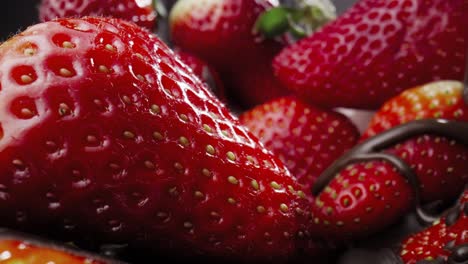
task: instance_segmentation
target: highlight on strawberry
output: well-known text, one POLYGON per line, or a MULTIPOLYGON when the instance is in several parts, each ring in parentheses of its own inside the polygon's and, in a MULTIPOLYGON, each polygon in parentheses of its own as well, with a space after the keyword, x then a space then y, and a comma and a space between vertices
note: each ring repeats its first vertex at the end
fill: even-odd
POLYGON ((206 83, 207 86, 214 95, 223 102, 227 102, 226 93, 223 82, 221 80, 218 72, 212 66, 208 64, 204 61, 197 57, 189 53, 181 51, 176 49, 175 52, 179 57, 186 65, 190 67, 194 74, 201 80, 206 83))
POLYGON ((155 26, 157 17, 156 6, 153 0, 82 0, 78 1, 72 0, 42 0, 39 6, 39 17, 40 21, 48 21, 56 18, 71 17, 96 16, 106 16, 119 18, 127 20, 137 24, 150 30, 153 30, 155 26))
POLYGON ((102 256, 79 250, 71 246, 55 242, 47 241, 43 239, 5 229, 0 229, 0 263, 11 264, 15 263, 22 264, 35 264, 44 263, 67 264, 124 264, 124 262, 119 261, 102 257, 102 256))
POLYGON ((398 125, 414 120, 429 118, 444 118, 468 122, 468 101, 465 101, 463 96, 464 88, 464 83, 457 81, 449 81, 445 80, 428 83, 423 85, 408 89, 396 96, 386 101, 373 117, 362 137, 365 139, 398 125))

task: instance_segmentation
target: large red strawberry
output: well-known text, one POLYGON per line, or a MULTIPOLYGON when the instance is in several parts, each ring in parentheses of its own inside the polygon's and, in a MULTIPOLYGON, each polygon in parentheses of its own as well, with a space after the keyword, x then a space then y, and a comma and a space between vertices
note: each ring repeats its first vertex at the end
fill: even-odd
POLYGON ((468 123, 445 120, 422 120, 408 123, 389 130, 369 139, 352 149, 325 171, 318 180, 313 192, 318 193, 313 211, 314 221, 320 228, 316 229, 320 234, 340 238, 344 237, 353 238, 361 237, 382 229, 388 225, 394 222, 415 205, 438 200, 446 201, 455 198, 462 190, 464 185, 468 183, 468 141, 465 136, 468 131, 468 123))
POLYGON ((293 97, 284 97, 268 102, 240 115, 240 121, 272 151, 283 161, 291 172, 308 191, 317 178, 329 165, 346 151, 355 145, 359 137, 359 133, 354 125, 344 116, 335 112, 322 110, 305 104, 293 97))
POLYGON ((468 122, 468 107, 462 98, 463 90, 463 83, 455 81, 437 81, 409 89, 403 92, 399 95, 389 100, 379 109, 370 122, 369 126, 362 137, 367 138, 398 125, 414 120, 426 118, 444 118, 468 122))
POLYGON ((66 264, 113 264, 124 263, 119 261, 108 259, 104 259, 103 257, 80 251, 70 247, 29 236, 5 230, 0 230, 0 263, 9 264, 41 264, 45 263, 66 264))
POLYGON ((467 0, 455 0, 451 1, 441 0, 426 1, 422 0, 397 0, 393 1, 361 0, 338 19, 324 27, 318 32, 283 50, 274 60, 274 68, 277 76, 286 87, 295 91, 301 96, 319 105, 375 109, 391 97, 410 87, 423 84, 432 80, 445 79, 461 80, 463 76, 463 68, 465 60, 466 44, 464 28, 468 21, 464 11, 468 5, 467 0))
POLYGON ((280 96, 288 94, 287 92, 274 76, 271 64, 273 58, 282 48, 283 44, 275 40, 265 39, 259 34, 254 32, 255 23, 261 13, 277 4, 274 0, 223 0, 219 1, 179 0, 170 12, 170 29, 173 42, 183 50, 188 51, 205 60, 216 67, 220 72, 224 82, 234 96, 238 98, 241 104, 249 106, 259 104, 280 96))
POLYGON ((173 258, 195 254, 234 259, 281 259, 294 256, 300 249, 297 242, 307 241, 310 246, 309 207, 299 186, 281 162, 269 153, 206 88, 184 63, 155 36, 131 23, 116 19, 87 17, 80 19, 62 19, 35 25, 0 46, 0 122, 1 126, 0 159, 0 225, 77 240, 128 244, 130 248, 148 253, 178 252, 173 258))
POLYGON ((226 101, 225 89, 223 84, 218 73, 212 66, 207 64, 206 62, 195 56, 186 52, 181 51, 177 49, 176 53, 182 61, 190 67, 195 75, 207 84, 211 91, 222 101, 226 101))
POLYGON ((41 21, 48 21, 57 17, 77 17, 93 15, 110 16, 125 19, 152 30, 156 22, 156 12, 151 0, 82 0, 78 1, 70 0, 42 0, 39 9, 39 17, 41 21))
POLYGON ((468 262, 468 190, 466 190, 455 207, 449 210, 441 219, 437 221, 430 227, 418 233, 412 235, 403 241, 398 253, 404 264, 431 263, 463 264, 468 262))

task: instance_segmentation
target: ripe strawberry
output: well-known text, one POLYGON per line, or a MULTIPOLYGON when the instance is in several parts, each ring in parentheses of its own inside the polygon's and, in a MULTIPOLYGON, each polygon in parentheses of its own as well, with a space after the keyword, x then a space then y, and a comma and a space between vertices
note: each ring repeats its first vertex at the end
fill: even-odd
POLYGON ((102 15, 103 16, 110 16, 123 19, 134 22, 140 26, 145 27, 151 30, 155 26, 157 14, 152 4, 152 0, 82 0, 78 1, 68 0, 42 0, 42 1, 39 7, 39 17, 41 21, 48 21, 57 17, 74 17, 102 15))
POLYGON ((271 60, 276 53, 281 50, 282 44, 273 40, 262 39, 262 36, 253 33, 254 24, 261 13, 278 4, 273 0, 224 0, 218 1, 180 0, 174 6, 170 14, 170 29, 173 42, 184 50, 189 51, 194 54, 219 68, 228 68, 234 65, 245 65, 249 61, 253 61, 257 58, 267 59, 271 60))
POLYGON ((308 191, 318 177, 329 165, 346 151, 355 145, 359 137, 359 133, 356 128, 344 115, 331 111, 325 111, 305 104, 293 97, 284 97, 268 102, 242 114, 239 118, 241 123, 245 126, 264 143, 265 147, 275 153, 308 191))
POLYGON ((108 259, 70 248, 62 245, 20 234, 4 230, 0 230, 0 263, 11 264, 15 263, 28 264, 50 263, 61 264, 96 264, 113 263, 117 264, 122 262, 108 259))
POLYGON ((319 105, 374 109, 379 107, 383 102, 408 88, 434 80, 445 79, 462 80, 465 59, 466 45, 463 28, 468 22, 464 14, 467 4, 466 0, 455 0, 451 1, 441 0, 428 1, 418 0, 397 0, 393 1, 361 0, 341 17, 325 26, 318 32, 283 50, 274 60, 275 74, 286 87, 295 91, 301 96, 319 105))
MULTIPOLYGON (((368 244, 363 248, 353 249, 349 251, 343 256, 339 262, 341 264, 352 264, 356 263, 363 264, 442 264, 461 264, 467 263, 468 259, 468 188, 455 205, 444 213, 441 218, 432 222, 428 222, 423 225, 417 224, 417 229, 397 240, 397 245, 395 248, 395 242, 382 241, 384 245, 376 245, 376 236, 363 243, 368 244), (430 223, 433 226, 427 227, 430 223)), ((384 236, 394 236, 386 229, 384 236)), ((380 240, 382 234, 378 234, 378 240, 380 240)), ((405 223, 413 225, 416 223, 405 223)))
POLYGON ((428 202, 440 200, 450 200, 456 197, 463 190, 463 186, 468 183, 468 147, 462 142, 457 142, 454 140, 433 135, 423 135, 403 142, 388 150, 388 152, 399 157, 411 166, 420 183, 419 190, 422 202, 428 202))
POLYGON ((183 50, 187 51, 203 59, 212 65, 219 71, 226 86, 238 101, 245 106, 251 106, 265 102, 288 93, 274 76, 271 64, 273 58, 282 48, 283 44, 275 40, 265 39, 260 35, 254 32, 254 25, 260 14, 271 7, 275 6, 276 2, 271 0, 227 0, 215 1, 179 0, 170 12, 170 31, 173 42, 183 50))
POLYGON ((182 61, 190 67, 195 75, 201 80, 205 82, 210 89, 220 100, 225 102, 228 99, 226 99, 224 86, 217 71, 210 65, 209 65, 204 61, 197 57, 193 55, 183 51, 177 50, 176 53, 182 61))
POLYGON ((63 239, 91 241, 95 243, 121 243, 147 253, 166 253, 174 257, 196 254, 236 259, 282 259, 296 254, 299 249, 298 240, 314 244, 307 236, 310 230, 307 203, 298 185, 280 161, 272 156, 205 87, 168 47, 153 35, 131 23, 116 19, 87 17, 80 19, 62 19, 35 25, 0 46, 0 120, 2 135, 0 144, 0 225, 40 233, 54 234, 63 239))
POLYGON ((411 207, 415 198, 412 189, 403 176, 390 164, 376 159, 375 161, 364 162, 353 164, 342 170, 338 174, 316 198, 312 213, 318 234, 329 237, 336 240, 361 238, 385 228, 396 221, 399 217, 408 211, 411 207))
POLYGON ((428 263, 461 263, 467 263, 468 259, 468 190, 467 188, 455 207, 449 210, 441 219, 437 221, 430 227, 418 233, 412 235, 403 241, 399 250, 399 254, 404 264, 428 263))
POLYGON ((368 138, 392 127, 414 120, 426 118, 444 118, 463 121, 468 121, 468 107, 463 100, 462 96, 463 90, 463 83, 455 81, 437 81, 406 90, 399 95, 387 101, 375 115, 370 122, 368 128, 363 134, 363 139, 368 138))
MULTIPOLYGON (((468 123, 458 123, 446 120, 442 121, 426 120, 422 121, 414 121, 382 133, 362 143, 347 153, 322 175, 317 182, 322 186, 327 182, 323 180, 335 176, 316 198, 316 205, 312 211, 320 233, 328 236, 356 238, 380 230, 400 217, 416 203, 429 202, 437 200, 449 200, 455 198, 462 190, 464 185, 468 183, 468 152, 466 136, 468 132, 468 123), (449 140, 443 136, 456 137, 449 140), (434 133, 442 136, 426 135, 434 133), (343 169, 348 163, 352 163, 343 169)), ((315 187, 315 192, 323 187, 315 187)))

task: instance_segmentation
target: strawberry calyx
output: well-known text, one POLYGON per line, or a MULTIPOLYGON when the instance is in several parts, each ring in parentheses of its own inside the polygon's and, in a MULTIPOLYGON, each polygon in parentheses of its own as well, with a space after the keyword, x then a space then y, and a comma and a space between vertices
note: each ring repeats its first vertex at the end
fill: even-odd
POLYGON ((350 164, 356 162, 374 160, 383 160, 392 164, 409 183, 415 194, 416 215, 423 224, 429 224, 437 220, 441 216, 435 216, 423 210, 421 202, 418 177, 411 167, 404 161, 395 155, 379 152, 405 140, 418 135, 430 133, 448 137, 468 146, 468 139, 466 135, 468 132, 468 123, 444 119, 426 119, 413 121, 407 123, 393 128, 370 138, 356 146, 333 163, 319 176, 312 188, 312 194, 317 197, 340 171, 350 164))
POLYGON ((262 13, 258 18, 254 26, 254 32, 258 32, 267 38, 274 38, 282 35, 289 32, 293 38, 297 40, 309 36, 324 25, 337 17, 334 8, 329 7, 331 4, 327 6, 316 3, 304 3, 308 1, 298 1, 302 3, 296 3, 292 6, 283 5, 269 9, 262 13))

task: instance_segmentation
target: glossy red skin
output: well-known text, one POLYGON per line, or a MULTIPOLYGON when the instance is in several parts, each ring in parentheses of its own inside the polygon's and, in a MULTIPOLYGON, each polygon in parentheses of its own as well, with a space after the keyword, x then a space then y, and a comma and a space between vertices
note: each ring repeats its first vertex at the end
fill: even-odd
POLYGON ((211 66, 204 61, 197 57, 193 55, 183 51, 177 50, 176 53, 182 61, 190 67, 195 75, 207 84, 210 89, 221 101, 226 102, 226 98, 225 89, 220 77, 217 71, 211 66))
POLYGON ((284 47, 280 41, 265 39, 254 31, 254 24, 261 13, 276 5, 274 0, 229 0, 213 1, 181 0, 175 5, 170 16, 170 29, 173 42, 183 50, 187 51, 215 66, 220 73, 223 81, 232 96, 236 98, 239 104, 246 108, 261 104, 278 97, 290 94, 274 76, 272 65, 273 58, 284 47))
POLYGON ((414 194, 409 184, 390 164, 380 161, 353 164, 342 170, 315 199, 315 205, 311 210, 318 235, 327 237, 333 240, 339 241, 362 238, 368 235, 384 229, 393 223, 412 208, 414 199, 414 194))
POLYGON ((194 54, 219 68, 229 68, 235 65, 240 66, 261 56, 268 54, 270 61, 276 52, 280 51, 282 44, 273 40, 265 40, 258 34, 253 33, 254 24, 261 13, 275 5, 275 1, 271 0, 232 0, 210 1, 183 0, 177 2, 173 8, 170 15, 170 29, 172 41, 181 48, 194 54))
POLYGON ((265 146, 278 156, 303 186, 305 190, 310 191, 318 176, 335 160, 356 144, 359 137, 359 132, 349 119, 339 113, 324 110, 308 105, 293 97, 284 97, 269 102, 244 113, 239 118, 241 123, 260 139, 265 146))
MULTIPOLYGON (((0 225, 40 233, 55 234, 63 239, 92 241, 96 243, 124 243, 148 253, 178 251, 177 256, 200 254, 236 259, 281 259, 297 254, 296 234, 310 229, 307 203, 296 191, 299 186, 279 160, 272 156, 228 111, 178 57, 155 36, 133 24, 114 19, 86 18, 82 19, 63 19, 36 25, 0 46, 0 77, 2 88, 0 95, 0 118, 3 134, 0 144, 0 225), (258 184, 258 191, 250 184, 254 178, 258 184), (258 213, 257 206, 264 206, 265 213, 258 213), (271 188, 273 180, 279 185, 279 189, 271 188), (208 144, 214 148, 213 155, 208 150, 208 144)), ((304 240, 315 243, 305 235, 304 240)))
MULTIPOLYGON (((392 169, 392 165, 387 164, 380 161, 370 163, 354 164, 343 170, 339 174, 317 198, 318 202, 313 209, 314 216, 318 218, 322 226, 316 229, 323 236, 358 238, 380 231, 404 215, 409 209, 414 208, 414 200, 415 192, 408 184, 403 175, 392 169), (347 197, 350 202, 348 206, 343 206, 343 197, 347 197), (357 197, 353 188, 360 188, 359 198, 357 197), (371 192, 370 187, 373 183, 377 191, 371 192), (343 222, 344 226, 336 226, 337 221, 343 222), (327 207, 333 208, 333 213, 329 214, 327 207), (330 221, 330 225, 324 225, 324 220, 330 221), (374 209, 369 212, 365 209, 370 207, 374 209), (355 218, 359 218, 359 222, 355 223, 355 218), (359 179, 362 172, 364 177, 359 179)), ((445 138, 427 135, 422 135, 402 142, 385 151, 400 158, 413 168, 420 184, 419 192, 422 203, 437 201, 450 201, 454 199, 462 192, 464 187, 468 182, 468 147, 445 138)))
POLYGON ((466 45, 464 27, 468 22, 468 18, 463 12, 468 4, 466 0, 437 0, 431 1, 411 0, 382 1, 378 0, 361 0, 338 19, 323 27, 320 31, 305 39, 284 49, 274 60, 275 74, 286 87, 295 91, 302 97, 318 105, 333 107, 337 106, 366 109, 377 109, 388 99, 398 94, 403 90, 435 80, 444 79, 462 80, 465 61, 466 45))
MULTIPOLYGON (((403 241, 399 251, 400 256, 404 264, 415 264, 419 261, 432 257, 434 259, 441 258, 446 262, 452 252, 444 247, 451 241, 455 247, 456 246, 468 243, 468 216, 462 209, 456 222, 452 225, 447 226, 446 217, 443 217, 431 226, 418 233, 411 235, 403 241)), ((461 205, 468 203, 468 191, 465 191, 461 199, 461 205)))
POLYGON ((464 102, 462 97, 463 85, 461 82, 453 81, 441 81, 430 83, 412 88, 405 91, 393 98, 387 101, 376 113, 370 122, 369 126, 363 134, 361 139, 365 139, 398 125, 414 120, 425 118, 443 118, 453 120, 464 121, 468 122, 468 107, 464 102))
POLYGON ((143 1, 137 0, 82 0, 78 1, 68 0, 42 0, 42 1, 39 7, 39 17, 40 21, 48 21, 58 17, 71 17, 94 16, 109 16, 124 19, 135 23, 141 26, 151 30, 155 27, 157 14, 150 0, 143 1))
POLYGON ((456 198, 462 192, 465 185, 468 184, 468 147, 449 139, 442 137, 425 135, 401 143, 387 151, 402 158, 408 164, 412 165, 420 183, 420 191, 422 202, 430 202, 439 200, 446 201, 450 201, 456 198))
POLYGON ((67 264, 104 264, 105 262, 94 260, 87 257, 76 255, 60 250, 41 246, 31 245, 30 243, 16 240, 0 240, 0 252, 2 252, 2 258, 0 259, 0 263, 10 264, 8 263, 35 264, 44 263, 67 264), (8 255, 8 257, 3 257, 8 255))

